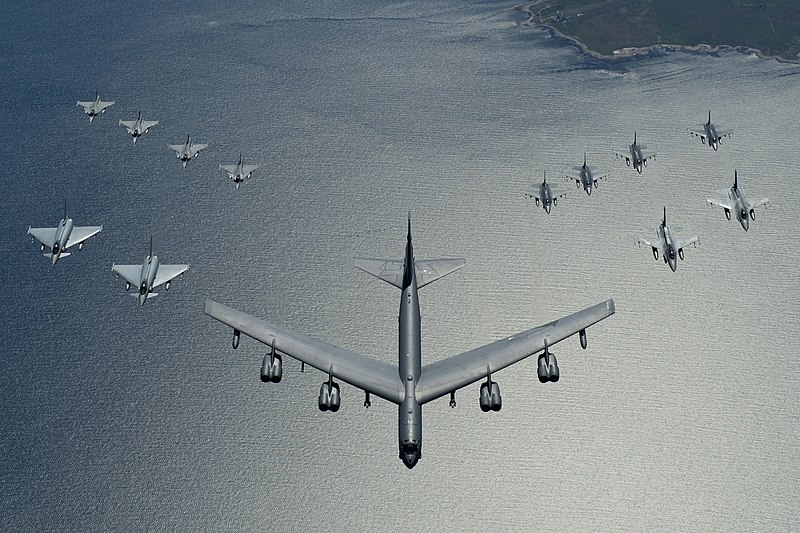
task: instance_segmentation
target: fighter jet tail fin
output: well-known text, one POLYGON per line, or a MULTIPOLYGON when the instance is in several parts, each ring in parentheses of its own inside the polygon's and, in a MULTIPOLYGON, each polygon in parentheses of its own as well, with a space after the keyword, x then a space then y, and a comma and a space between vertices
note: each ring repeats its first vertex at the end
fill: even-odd
POLYGON ((738 189, 738 170, 735 170, 734 184, 733 187, 734 189, 738 189))

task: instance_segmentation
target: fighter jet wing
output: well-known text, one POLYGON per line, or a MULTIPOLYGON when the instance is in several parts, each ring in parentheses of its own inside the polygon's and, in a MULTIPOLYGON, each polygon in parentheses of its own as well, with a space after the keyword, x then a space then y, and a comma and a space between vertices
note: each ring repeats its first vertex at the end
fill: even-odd
POLYGON ((86 240, 102 230, 102 226, 98 226, 94 227, 73 227, 73 228, 65 248, 69 248, 86 240))
POLYGON ((106 109, 115 103, 115 101, 111 101, 103 102, 105 101, 100 101, 96 109, 97 114, 98 113, 102 113, 106 109))
POLYGON ((689 130, 689 133, 693 136, 699 137, 703 140, 705 141, 707 137, 705 132, 698 131, 694 130, 689 130))
POLYGON ((135 286, 138 286, 141 277, 142 265, 120 265, 112 264, 112 271, 121 276, 128 282, 135 286))
POLYGON ((398 405, 403 401, 404 388, 396 367, 376 360, 290 331, 210 300, 206 300, 205 307, 206 314, 233 328, 235 332, 240 332, 267 345, 274 345, 277 353, 289 356, 347 383, 398 405))
POLYGON ((696 234, 691 236, 674 236, 676 246, 679 250, 687 246, 699 243, 699 238, 696 234))
POLYGON ((161 264, 158 268, 153 284, 153 288, 157 287, 169 281, 188 270, 189 265, 185 264, 181 265, 171 265, 161 264))
POLYGON ((424 366, 416 390, 416 397, 421 405, 486 377, 489 372, 496 372, 543 350, 546 344, 551 346, 570 336, 583 330, 615 313, 615 305, 613 300, 609 300, 549 323, 494 342, 479 348, 424 366))
POLYGON ((129 133, 131 133, 134 129, 136 125, 136 121, 127 121, 119 120, 118 125, 126 127, 129 133))
POLYGON ((630 154, 624 154, 620 152, 615 152, 615 156, 618 158, 622 158, 626 160, 626 163, 630 164, 631 160, 630 154))
POLYGON ((185 143, 180 145, 168 145, 169 148, 174 151, 180 156, 182 154, 185 147, 185 143))
POLYGON ((765 197, 760 199, 755 202, 748 202, 749 204, 749 209, 755 209, 759 207, 765 206, 769 206, 770 201, 769 199, 765 197))
POLYGON ((231 177, 232 178, 235 174, 237 169, 237 165, 224 165, 220 164, 219 166, 219 170, 222 170, 228 173, 229 177, 231 177))
POLYGON ((142 120, 141 124, 141 128, 142 130, 146 130, 158 124, 160 122, 158 121, 150 121, 142 120))
POLYGON ((662 240, 658 237, 653 238, 651 237, 640 237, 636 240, 638 244, 643 244, 649 247, 656 249, 660 254, 664 255, 664 245, 662 240))
POLYGON ((523 195, 527 198, 533 198, 537 200, 541 200, 539 196, 539 187, 534 184, 525 189, 522 190, 523 195))
POLYGON ((192 144, 192 157, 196 157, 199 153, 202 150, 206 149, 208 146, 208 144, 192 144))
POLYGON ((27 234, 35 238, 41 243, 48 247, 52 247, 55 241, 56 234, 57 232, 57 228, 28 228, 27 234))
POLYGON ((725 209, 731 210, 735 208, 734 202, 728 197, 724 197, 720 196, 720 197, 707 198, 707 204, 721 207, 725 209))
POLYGON ((260 167, 258 166, 260 165, 243 165, 242 170, 242 175, 250 178, 250 174, 260 167))
POLYGON ((76 106, 79 106, 83 108, 88 111, 92 106, 95 103, 92 101, 77 101, 76 106))

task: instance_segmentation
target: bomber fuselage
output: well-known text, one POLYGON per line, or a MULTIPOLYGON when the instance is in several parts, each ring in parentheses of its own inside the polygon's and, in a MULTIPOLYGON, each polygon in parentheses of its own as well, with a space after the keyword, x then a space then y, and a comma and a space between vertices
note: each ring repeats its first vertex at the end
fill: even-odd
POLYGON ((405 387, 405 397, 398 409, 398 433, 400 458, 409 469, 414 467, 422 456, 422 407, 416 399, 415 389, 421 374, 421 319, 418 296, 418 290, 414 263, 413 248, 409 231, 405 257, 404 275, 399 313, 399 376, 405 387))

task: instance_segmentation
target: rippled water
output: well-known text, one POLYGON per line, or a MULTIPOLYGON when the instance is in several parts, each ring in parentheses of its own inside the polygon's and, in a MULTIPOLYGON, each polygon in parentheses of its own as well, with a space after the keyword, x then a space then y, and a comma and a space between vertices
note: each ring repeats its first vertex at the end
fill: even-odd
POLYGON ((447 1, 373 6, 373 2, 229 7, 203 1, 190 8, 140 2, 133 6, 16 7, 0 24, 9 44, 0 49, 0 155, 6 170, 0 274, 5 292, 0 428, 1 529, 10 531, 475 530, 785 530, 799 527, 798 288, 796 219, 799 67, 736 54, 714 57, 674 54, 614 66, 588 59, 540 30, 516 27, 513 4, 447 1), (353 256, 401 258, 409 208, 417 257, 464 256, 467 268, 421 291, 424 361, 438 360, 613 297, 618 314, 590 329, 587 352, 573 339, 556 347, 563 379, 557 384, 539 385, 533 359, 496 374, 504 395, 504 411, 484 415, 478 408, 478 384, 459 391, 457 410, 441 399, 425 407, 424 458, 411 472, 397 459, 396 408, 378 399, 365 411, 361 392, 343 384, 343 408, 336 416, 316 410, 316 393, 324 377, 289 361, 281 385, 262 385, 257 374, 264 347, 246 339, 234 353, 229 330, 201 313, 208 297, 304 333, 389 362, 396 361, 398 291, 351 268, 353 256), (190 262, 190 272, 140 309, 110 272, 111 262, 141 262, 151 231, 162 262, 190 262), (553 178, 579 162, 585 149, 592 163, 613 174, 591 197, 563 182, 569 194, 548 217, 519 193, 546 169, 553 178), (56 225, 66 195, 79 225, 104 224, 103 232, 53 270, 24 233, 27 226, 56 225), (674 273, 633 242, 658 221, 665 204, 670 220, 701 237, 674 273), (746 193, 773 199, 747 233, 704 200, 730 183, 736 168, 746 193), (635 131, 659 155, 641 177, 613 158, 635 131), (719 127, 735 130, 716 154, 685 132, 703 122, 710 108, 719 127), (216 167, 236 159, 239 151, 262 168, 237 192, 216 167), (135 146, 116 123, 138 111, 161 122, 135 146), (72 101, 90 98, 95 89, 118 103, 90 126, 72 101), (166 146, 186 137, 211 146, 184 171, 166 146))

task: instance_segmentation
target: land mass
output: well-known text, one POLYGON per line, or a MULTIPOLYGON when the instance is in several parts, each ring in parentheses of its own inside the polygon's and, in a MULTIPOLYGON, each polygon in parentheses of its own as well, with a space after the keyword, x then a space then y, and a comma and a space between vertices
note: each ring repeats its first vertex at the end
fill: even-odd
POLYGON ((759 2, 752 0, 538 0, 521 5, 519 9, 530 17, 521 24, 547 27, 579 43, 586 50, 604 58, 626 56, 655 48, 684 47, 691 50, 712 51, 724 47, 749 49, 764 57, 774 57, 785 61, 800 62, 800 0, 773 0, 769 2, 759 2))

